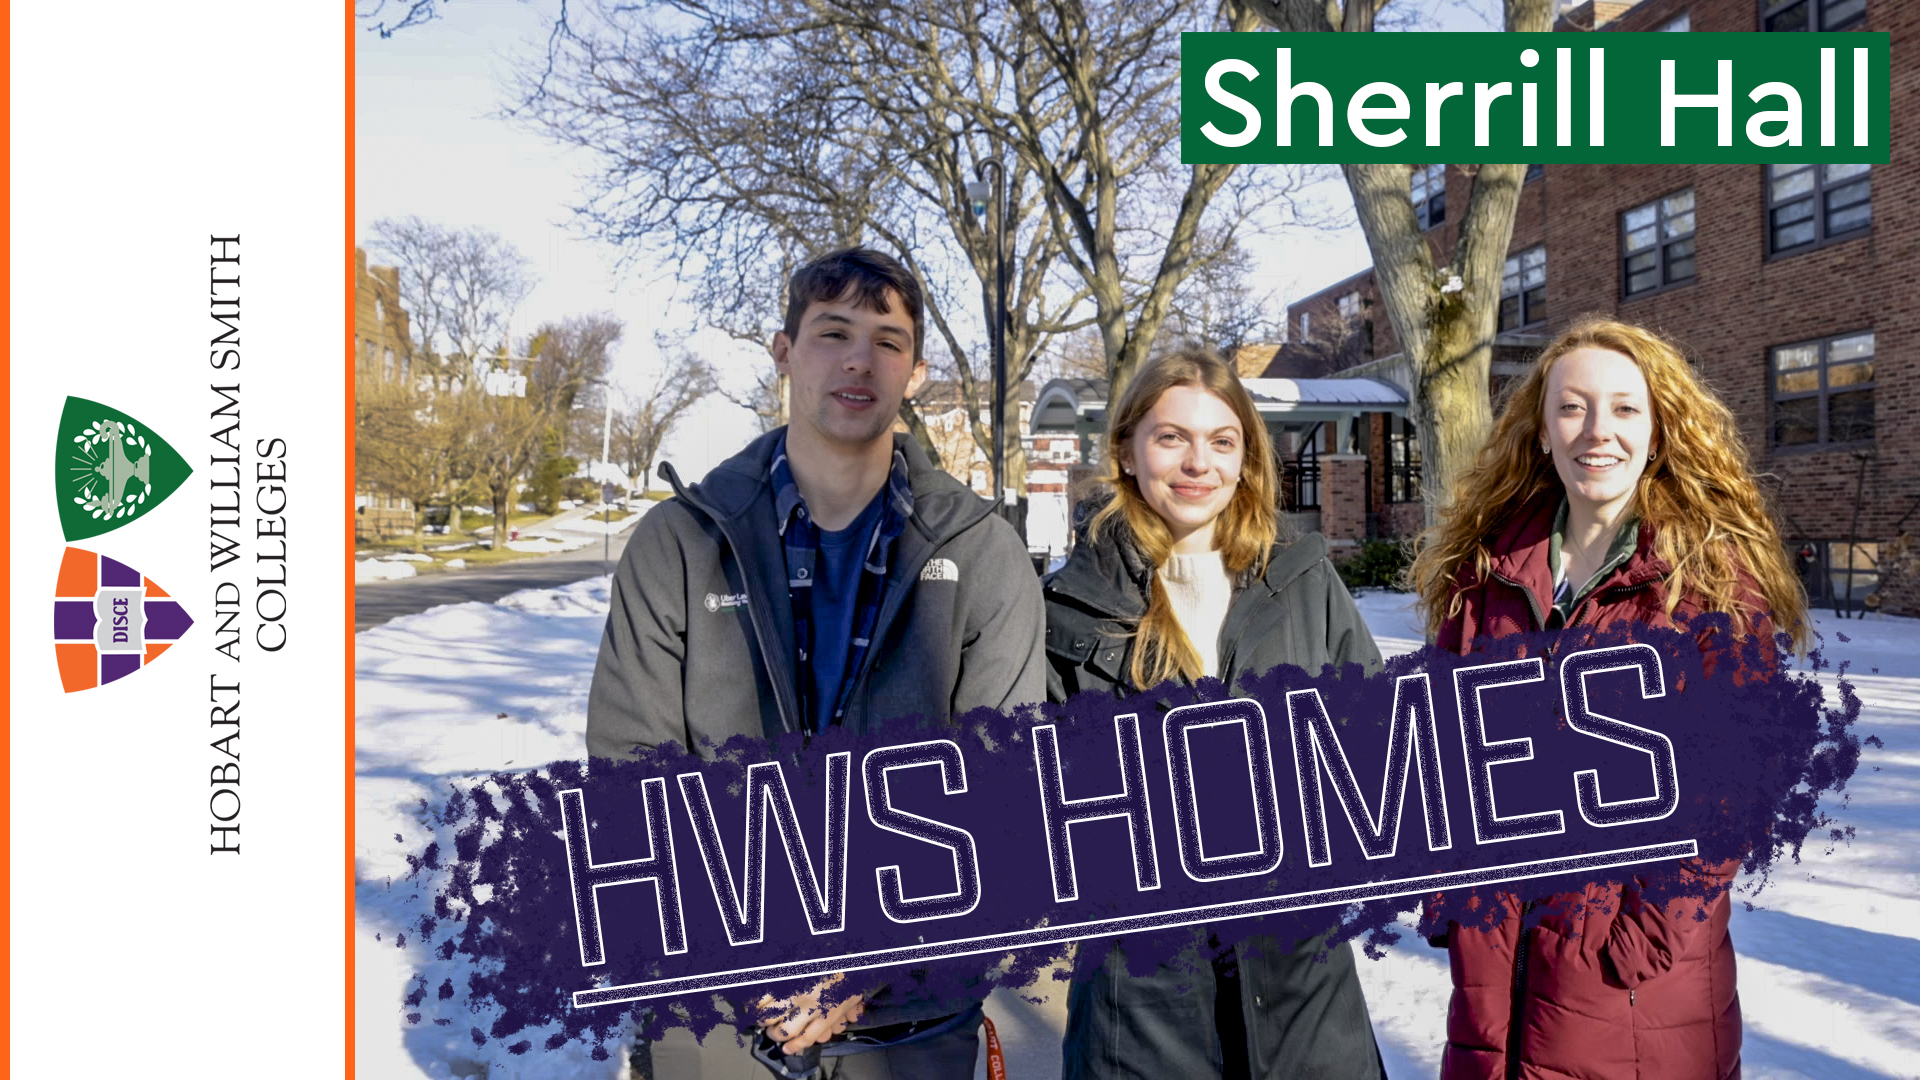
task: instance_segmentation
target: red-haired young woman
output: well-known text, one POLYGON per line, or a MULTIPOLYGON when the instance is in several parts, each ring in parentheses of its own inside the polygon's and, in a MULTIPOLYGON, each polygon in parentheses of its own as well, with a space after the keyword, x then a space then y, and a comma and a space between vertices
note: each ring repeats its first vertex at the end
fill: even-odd
MULTIPOLYGON (((1556 338, 1512 389, 1489 437, 1409 571, 1429 627, 1441 647, 1465 654, 1484 638, 1565 627, 1680 626, 1701 613, 1725 613, 1737 632, 1804 638, 1807 622, 1804 596, 1750 469, 1733 416, 1672 344, 1647 330, 1615 321, 1588 319, 1556 338)), ((1442 1080, 1501 1077, 1720 1080, 1739 1076, 1741 1026, 1726 891, 1737 864, 1709 867, 1689 861, 1671 871, 1721 890, 1704 908, 1698 897, 1653 904, 1636 883, 1531 903, 1508 894, 1505 917, 1487 930, 1450 924, 1445 933, 1454 981, 1442 1080)))

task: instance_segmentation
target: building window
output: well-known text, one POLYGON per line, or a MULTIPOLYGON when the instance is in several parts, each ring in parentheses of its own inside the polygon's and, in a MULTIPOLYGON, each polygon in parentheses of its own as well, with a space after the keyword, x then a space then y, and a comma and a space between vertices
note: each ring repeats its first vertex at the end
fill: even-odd
POLYGON ((1355 291, 1340 297, 1337 302, 1339 314, 1343 320, 1354 320, 1360 315, 1361 299, 1359 292, 1355 291))
POLYGON ((1687 32, 1691 30, 1690 13, 1684 11, 1656 29, 1661 32, 1687 32))
POLYGON ((1863 164, 1830 164, 1822 165, 1768 165, 1769 250, 1778 253, 1868 229, 1871 224, 1871 166, 1863 164))
POLYGON ((1411 199, 1421 229, 1429 229, 1444 222, 1446 209, 1445 188, 1445 167, 1442 163, 1423 166, 1414 166, 1411 178, 1411 199))
POLYGON ((1502 283, 1498 330, 1506 331, 1543 323, 1546 318, 1546 256, 1544 245, 1538 245, 1506 259, 1502 283))
POLYGON ((1773 445, 1777 447, 1865 442, 1874 439, 1874 333, 1870 331, 1773 348, 1769 359, 1773 383, 1773 445))
POLYGON ((1299 318, 1300 341, 1305 342, 1310 341, 1310 312, 1302 311, 1299 318))
POLYGON ((1420 502, 1421 459, 1419 442, 1415 426, 1406 417, 1388 417, 1388 501, 1395 503, 1420 502))
POLYGON ((1808 31, 1831 32, 1849 29, 1864 22, 1867 0, 1762 0, 1762 28, 1766 31, 1808 31))
POLYGON ((1693 189, 1689 188, 1627 211, 1622 217, 1623 293, 1629 296, 1693 280, 1695 276, 1695 201, 1693 189))
POLYGON ((1283 481, 1289 471, 1292 475, 1293 509, 1299 511, 1319 509, 1320 503, 1320 464, 1318 460, 1320 452, 1321 425, 1313 425, 1307 431, 1290 469, 1283 469, 1283 481))
POLYGON ((1835 610, 1873 610, 1880 606, 1879 544, 1874 542, 1849 543, 1842 539, 1796 541, 1788 545, 1797 572, 1805 588, 1810 607, 1832 606, 1835 610))

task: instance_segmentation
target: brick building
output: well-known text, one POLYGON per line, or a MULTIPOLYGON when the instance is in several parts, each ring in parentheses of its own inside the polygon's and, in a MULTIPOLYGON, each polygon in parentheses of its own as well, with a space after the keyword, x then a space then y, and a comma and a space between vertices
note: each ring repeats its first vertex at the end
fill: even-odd
POLYGON ((357 380, 364 377, 392 378, 406 376, 411 366, 410 322, 401 300, 397 267, 369 266, 364 249, 355 248, 356 273, 354 354, 357 380))
MULTIPOLYGON (((411 377, 411 343, 409 318, 401 302, 397 268, 368 265, 365 250, 355 248, 355 326, 353 348, 356 393, 370 383, 411 377)), ((413 532, 414 510, 408 500, 385 493, 356 478, 356 540, 364 542, 413 532)))
MULTIPOLYGON (((1655 328, 1678 341, 1734 412, 1816 605, 1877 600, 1889 612, 1920 615, 1920 429, 1900 419, 1920 385, 1920 65, 1894 62, 1891 164, 1874 166, 1640 165, 1534 165, 1522 190, 1507 267, 1491 386, 1495 395, 1548 338, 1581 314, 1597 313, 1655 328)), ((1920 50, 1920 4, 1907 0, 1642 0, 1638 4, 1588 2, 1562 13, 1561 32, 1862 30, 1889 33, 1896 59, 1920 50)), ((1372 377, 1410 390, 1412 381, 1367 271, 1289 306, 1290 338, 1265 375, 1372 377)), ((1417 491, 1395 486, 1418 452, 1403 418, 1375 414, 1346 432, 1321 435, 1368 459, 1368 526, 1374 535, 1402 535, 1418 525, 1417 491)), ((1472 181, 1459 166, 1422 166, 1413 173, 1416 209, 1441 260, 1450 257, 1472 181)))

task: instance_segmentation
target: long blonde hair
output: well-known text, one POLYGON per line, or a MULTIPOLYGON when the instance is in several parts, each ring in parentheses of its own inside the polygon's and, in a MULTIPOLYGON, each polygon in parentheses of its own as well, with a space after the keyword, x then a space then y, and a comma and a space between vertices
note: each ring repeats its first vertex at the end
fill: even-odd
POLYGON ((1737 627, 1751 626, 1741 601, 1738 574, 1742 569, 1755 580, 1777 630, 1803 643, 1808 628, 1805 595, 1788 562, 1783 540, 1752 474, 1747 450, 1730 410, 1698 376, 1676 346, 1655 332, 1611 319, 1587 317, 1557 337, 1509 391, 1489 437, 1471 468, 1458 478, 1436 525, 1421 536, 1417 555, 1409 571, 1430 635, 1462 608, 1456 577, 1470 565, 1483 581, 1492 567, 1489 546, 1534 497, 1565 490, 1549 455, 1541 454, 1548 378, 1555 361, 1577 349, 1596 348, 1624 355, 1637 365, 1648 384, 1657 459, 1649 463, 1634 490, 1631 513, 1655 527, 1654 553, 1671 567, 1665 581, 1668 616, 1688 591, 1709 611, 1732 614, 1737 627))
MULTIPOLYGON (((1277 472, 1264 422, 1234 369, 1212 350, 1186 349, 1157 356, 1141 367, 1111 410, 1104 444, 1102 472, 1094 481, 1111 495, 1089 521, 1088 539, 1095 542, 1103 528, 1122 521, 1145 560, 1157 569, 1172 552, 1174 540, 1165 523, 1141 495, 1136 479, 1121 470, 1130 457, 1130 440, 1144 417, 1170 388, 1188 386, 1202 389, 1228 404, 1241 422, 1244 460, 1237 488, 1215 524, 1214 543, 1230 576, 1262 571, 1281 530, 1277 508, 1277 472)), ((1205 671, 1199 654, 1181 628, 1156 570, 1151 581, 1147 609, 1133 629, 1135 641, 1129 674, 1135 688, 1148 688, 1176 675, 1196 680, 1205 671)))

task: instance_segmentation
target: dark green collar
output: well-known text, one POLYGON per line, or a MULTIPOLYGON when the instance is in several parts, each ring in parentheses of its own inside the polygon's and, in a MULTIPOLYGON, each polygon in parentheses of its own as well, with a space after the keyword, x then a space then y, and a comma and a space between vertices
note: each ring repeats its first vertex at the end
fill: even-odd
POLYGON ((1639 533, 1637 516, 1626 515, 1617 526, 1602 563, 1584 584, 1576 590, 1560 588, 1562 548, 1569 512, 1569 503, 1563 495, 1554 518, 1549 540, 1549 567, 1555 582, 1554 608, 1562 625, 1569 618, 1577 605, 1611 574, 1630 559, 1637 549, 1639 533))

